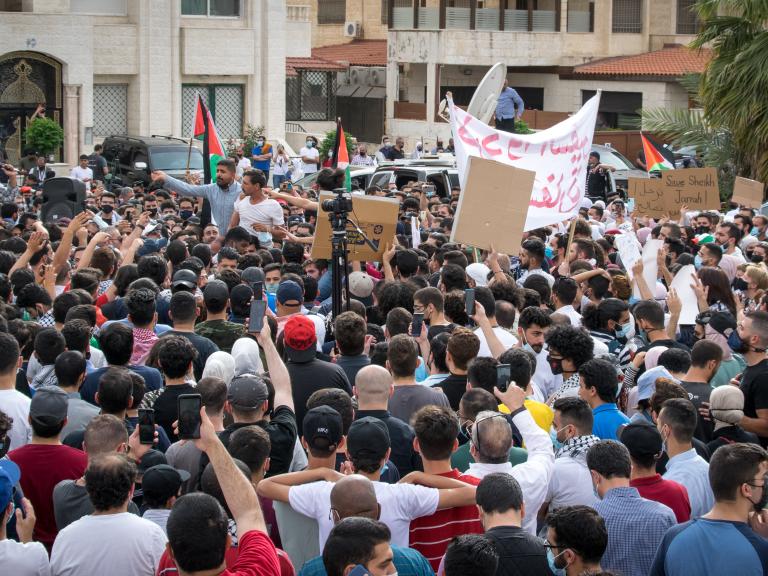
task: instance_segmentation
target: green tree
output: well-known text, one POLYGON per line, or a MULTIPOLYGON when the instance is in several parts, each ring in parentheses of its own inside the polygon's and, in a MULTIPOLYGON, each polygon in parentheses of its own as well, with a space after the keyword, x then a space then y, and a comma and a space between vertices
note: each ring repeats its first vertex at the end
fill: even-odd
POLYGON ((62 145, 64 137, 64 132, 57 122, 49 118, 40 117, 33 120, 28 126, 26 132, 26 141, 29 146, 44 155, 48 155, 54 152, 62 145))
MULTIPOLYGON (((327 159, 329 154, 333 149, 336 137, 336 130, 334 129, 325 133, 323 140, 319 142, 318 149, 320 155, 321 161, 327 159)), ((350 161, 354 155, 354 150, 356 139, 350 134, 345 131, 344 134, 350 161)))

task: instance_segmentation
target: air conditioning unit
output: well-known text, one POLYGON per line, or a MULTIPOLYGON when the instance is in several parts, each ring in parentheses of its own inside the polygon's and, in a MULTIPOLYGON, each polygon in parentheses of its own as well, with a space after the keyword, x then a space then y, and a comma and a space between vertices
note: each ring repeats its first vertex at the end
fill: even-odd
POLYGON ((370 84, 373 86, 385 86, 386 73, 385 69, 376 68, 372 68, 370 72, 370 84))
POLYGON ((362 32, 362 26, 360 22, 356 21, 346 21, 344 28, 344 35, 347 37, 357 38, 361 36, 362 32))

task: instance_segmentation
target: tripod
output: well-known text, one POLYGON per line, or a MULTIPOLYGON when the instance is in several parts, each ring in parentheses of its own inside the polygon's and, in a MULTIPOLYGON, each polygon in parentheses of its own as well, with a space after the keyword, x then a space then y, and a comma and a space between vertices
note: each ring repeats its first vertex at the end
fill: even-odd
POLYGON ((335 319, 342 311, 342 293, 344 297, 345 310, 349 310, 349 304, 350 296, 348 282, 348 243, 346 230, 348 221, 346 212, 329 212, 332 234, 332 294, 332 315, 335 319))

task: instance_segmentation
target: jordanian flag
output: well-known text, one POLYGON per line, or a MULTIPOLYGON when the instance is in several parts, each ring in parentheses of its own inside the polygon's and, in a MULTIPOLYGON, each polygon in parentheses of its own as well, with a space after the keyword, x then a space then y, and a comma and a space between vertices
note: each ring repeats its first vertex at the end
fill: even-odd
POLYGON ((216 172, 217 163, 226 158, 226 153, 217 132, 209 110, 198 94, 197 99, 196 111, 192 137, 203 142, 203 156, 208 159, 208 162, 204 162, 204 184, 211 183, 215 176, 216 172))
POLYGON ((647 171, 651 172, 675 169, 674 162, 668 158, 663 149, 650 139, 641 133, 641 138, 647 171))
POLYGON ((334 168, 344 169, 345 173, 345 181, 344 186, 347 191, 351 191, 350 165, 349 154, 346 143, 345 135, 342 127, 341 118, 337 118, 337 127, 333 153, 333 160, 332 164, 334 168))

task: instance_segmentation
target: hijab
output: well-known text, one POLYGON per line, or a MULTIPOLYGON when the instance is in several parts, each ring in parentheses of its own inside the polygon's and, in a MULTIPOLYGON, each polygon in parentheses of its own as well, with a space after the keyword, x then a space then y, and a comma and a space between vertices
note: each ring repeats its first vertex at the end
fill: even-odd
POLYGON ((264 373, 264 370, 260 354, 260 349, 256 341, 248 337, 244 337, 237 340, 232 347, 232 356, 234 359, 234 375, 239 376, 243 374, 250 374, 259 375, 264 373))
POLYGON ((206 362, 202 375, 203 378, 210 377, 216 377, 222 379, 228 387, 235 374, 235 361, 232 355, 226 352, 218 351, 209 356, 206 362))

